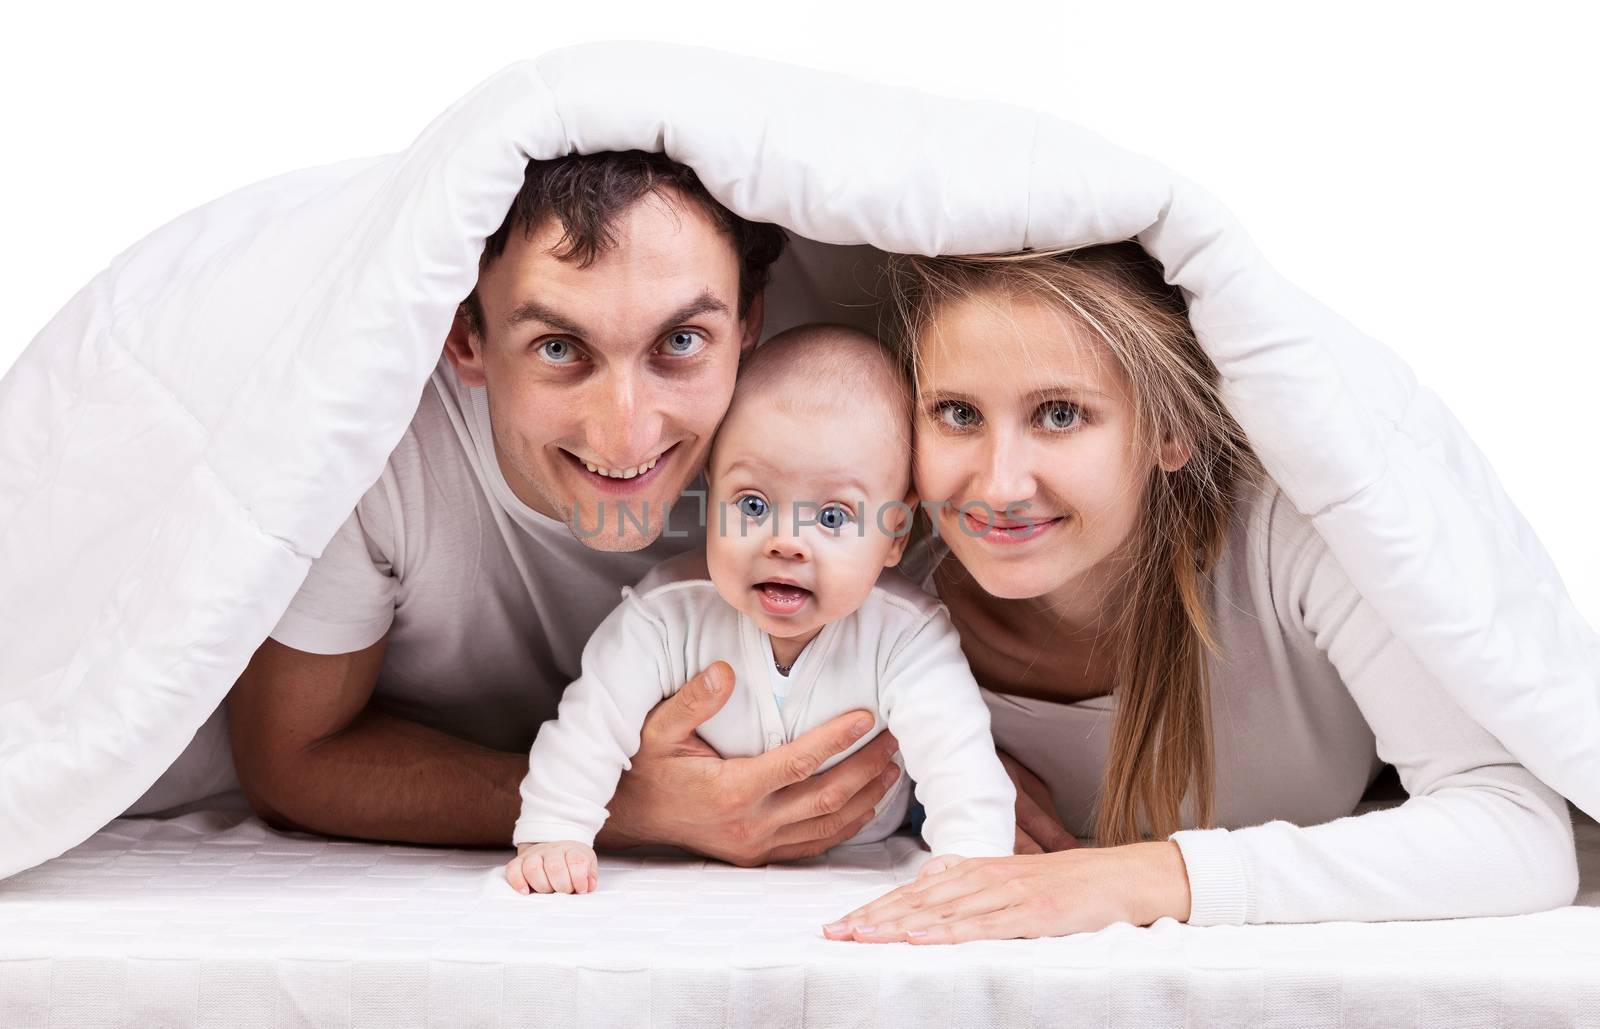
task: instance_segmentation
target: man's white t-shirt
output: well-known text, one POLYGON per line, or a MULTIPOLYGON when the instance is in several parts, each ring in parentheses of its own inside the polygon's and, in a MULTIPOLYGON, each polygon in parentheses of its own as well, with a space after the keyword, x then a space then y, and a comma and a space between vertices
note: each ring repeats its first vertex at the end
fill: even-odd
POLYGON ((697 480, 673 508, 665 532, 642 551, 619 553, 590 549, 563 523, 532 510, 511 491, 495 458, 485 388, 463 385, 444 357, 425 387, 416 415, 380 475, 319 558, 270 637, 309 654, 335 654, 361 650, 390 633, 373 700, 401 716, 476 743, 507 751, 527 751, 542 721, 554 717, 562 692, 581 672, 581 654, 590 635, 619 603, 621 588, 635 584, 655 565, 676 554, 704 547, 703 481, 697 480))

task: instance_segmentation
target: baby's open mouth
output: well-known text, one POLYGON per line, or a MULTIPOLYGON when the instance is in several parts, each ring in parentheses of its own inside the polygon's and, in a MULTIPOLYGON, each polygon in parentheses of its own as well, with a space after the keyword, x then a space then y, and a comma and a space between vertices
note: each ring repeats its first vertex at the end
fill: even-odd
POLYGON ((794 584, 768 581, 757 584, 754 588, 759 595, 762 607, 767 613, 778 616, 792 615, 800 610, 812 595, 811 591, 794 584))

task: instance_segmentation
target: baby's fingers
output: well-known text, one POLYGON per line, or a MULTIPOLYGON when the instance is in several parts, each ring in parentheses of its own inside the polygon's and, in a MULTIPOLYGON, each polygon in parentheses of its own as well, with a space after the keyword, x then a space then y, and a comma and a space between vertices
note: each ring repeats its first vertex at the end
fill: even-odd
POLYGON ((565 851, 559 849, 551 849, 543 853, 543 871, 555 893, 574 893, 573 882, 567 864, 565 851))
POLYGON ((509 862, 505 870, 508 883, 518 892, 524 894, 530 893, 531 889, 522 871, 522 859, 520 855, 509 862))
POLYGON ((566 852, 565 857, 566 865, 575 893, 589 893, 595 888, 596 870, 596 862, 592 851, 574 847, 566 852))
POLYGON ((522 870, 532 890, 537 893, 546 894, 555 892, 553 887, 544 869, 541 854, 535 850, 524 856, 522 870))

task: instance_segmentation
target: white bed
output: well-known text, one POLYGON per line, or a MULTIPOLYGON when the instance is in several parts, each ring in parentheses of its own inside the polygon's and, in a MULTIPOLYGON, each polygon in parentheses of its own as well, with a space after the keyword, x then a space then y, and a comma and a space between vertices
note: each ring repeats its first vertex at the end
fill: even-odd
POLYGON ((674 856, 603 856, 601 892, 587 896, 516 896, 499 877, 506 852, 378 845, 274 832, 242 810, 211 809, 167 819, 119 819, 67 854, 0 883, 0 1026, 453 1026, 662 1024, 729 1027, 876 1025, 953 1026, 1513 1026, 1600 1025, 1600 825, 1575 815, 1584 878, 1577 906, 1521 917, 1408 923, 1192 928, 1166 919, 1145 930, 1121 924, 1090 936, 944 947, 870 946, 824 940, 818 926, 911 875, 919 849, 910 837, 840 850, 810 862, 748 870, 674 856))

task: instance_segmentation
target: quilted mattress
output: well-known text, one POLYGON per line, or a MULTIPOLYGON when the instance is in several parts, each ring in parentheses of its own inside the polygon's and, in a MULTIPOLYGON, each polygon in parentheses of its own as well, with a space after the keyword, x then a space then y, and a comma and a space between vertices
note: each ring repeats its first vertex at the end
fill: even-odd
POLYGON ((204 810, 166 820, 121 818, 62 856, 0 883, 0 1026, 454 1026, 667 1024, 697 1026, 914 1025, 1267 1026, 1489 1026, 1600 1025, 1600 825, 1576 815, 1583 880, 1577 906, 1527 916, 1430 922, 1193 928, 1166 918, 1147 930, 1119 924, 1097 934, 1046 940, 970 943, 952 947, 873 946, 824 940, 819 925, 913 875, 920 850, 909 836, 835 851, 809 862, 747 870, 670 854, 602 856, 602 890, 590 896, 519 896, 504 886, 499 867, 509 852, 381 845, 274 832, 242 810, 204 810))

